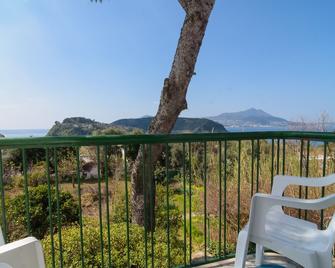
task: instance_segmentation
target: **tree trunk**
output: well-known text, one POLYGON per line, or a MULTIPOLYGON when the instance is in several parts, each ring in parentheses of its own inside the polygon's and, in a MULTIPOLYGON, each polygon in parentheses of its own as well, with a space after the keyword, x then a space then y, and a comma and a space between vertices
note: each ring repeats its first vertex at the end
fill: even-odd
MULTIPOLYGON (((186 94, 189 84, 194 73, 194 69, 210 15, 216 0, 178 0, 186 13, 184 23, 181 32, 169 77, 164 80, 163 90, 161 94, 159 107, 156 115, 150 123, 149 130, 149 134, 167 134, 171 132, 180 113, 187 108, 186 94)), ((146 207, 148 222, 147 226, 151 231, 154 226, 154 212, 148 208, 154 208, 154 204, 149 202, 153 199, 149 194, 151 189, 155 194, 155 185, 152 174, 153 165, 158 159, 163 149, 163 145, 153 145, 151 151, 151 157, 148 157, 148 151, 145 147, 141 147, 134 164, 131 175, 132 193, 131 206, 132 204, 132 219, 134 223, 144 226, 144 207, 146 207), (144 202, 144 194, 146 194, 146 199, 144 202), (147 171, 143 175, 143 169, 147 171)))

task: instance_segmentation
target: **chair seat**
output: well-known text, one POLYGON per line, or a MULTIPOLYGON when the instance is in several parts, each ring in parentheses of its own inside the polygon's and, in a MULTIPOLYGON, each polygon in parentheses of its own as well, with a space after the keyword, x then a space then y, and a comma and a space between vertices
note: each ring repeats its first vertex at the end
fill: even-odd
POLYGON ((292 247, 299 248, 303 250, 318 251, 321 249, 326 249, 330 242, 329 238, 326 234, 326 232, 315 228, 316 225, 297 218, 292 217, 284 214, 280 215, 270 212, 267 216, 267 220, 265 224, 265 234, 266 239, 270 241, 272 240, 278 243, 287 244, 287 246, 292 247))

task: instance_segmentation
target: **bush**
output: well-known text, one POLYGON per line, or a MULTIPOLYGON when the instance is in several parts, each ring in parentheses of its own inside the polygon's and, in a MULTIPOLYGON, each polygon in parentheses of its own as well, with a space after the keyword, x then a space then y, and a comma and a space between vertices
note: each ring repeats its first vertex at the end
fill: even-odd
MULTIPOLYGON (((111 219, 112 222, 115 223, 123 223, 127 221, 126 208, 126 199, 124 194, 118 194, 118 195, 114 202, 112 202, 111 219)), ((131 204, 129 200, 130 198, 128 200, 128 209, 129 207, 128 214, 130 220, 132 216, 131 205, 131 204)))
MULTIPOLYGON (((36 186, 42 184, 46 184, 47 180, 45 169, 45 163, 46 162, 42 161, 37 163, 28 171, 27 176, 28 185, 31 186, 36 186)), ((11 175, 11 181, 10 179, 11 185, 12 187, 16 187, 20 188, 24 187, 24 177, 22 173, 18 173, 14 170, 15 173, 11 175)))
MULTIPOLYGON (((102 267, 101 262, 100 231, 98 223, 90 220, 84 225, 83 230, 84 267, 102 267)), ((78 225, 74 225, 62 229, 63 267, 81 267, 80 242, 80 230, 78 225)), ((110 227, 111 255, 112 267, 127 267, 127 250, 126 223, 120 224, 112 224, 110 227)), ((145 259, 144 228, 131 223, 129 228, 130 234, 129 248, 130 250, 130 267, 145 267, 145 259)), ((167 239, 166 230, 160 230, 155 233, 155 267, 167 267, 167 239)), ((183 243, 174 237, 171 237, 171 259, 172 265, 180 264, 183 260, 183 243)), ((51 238, 49 234, 45 239, 42 240, 47 266, 52 267, 52 257, 51 238)), ((108 239, 107 228, 104 228, 102 232, 104 244, 103 243, 104 257, 104 267, 108 267, 108 239)), ((59 243, 58 236, 54 234, 55 262, 56 266, 59 267, 59 243)), ((151 264, 150 240, 148 234, 148 263, 151 264)))
MULTIPOLYGON (((30 223, 32 235, 40 239, 49 231, 48 194, 48 189, 47 185, 41 185, 36 187, 32 187, 28 189, 29 197, 29 201, 30 223)), ((14 197, 6 199, 6 213, 9 231, 8 231, 10 240, 14 240, 19 239, 28 235, 27 228, 26 229, 27 223, 25 201, 25 194, 20 194, 14 197)), ((71 223, 78 222, 78 205, 75 201, 70 193, 60 191, 59 196, 59 202, 62 226, 71 223)), ((55 189, 51 187, 51 196, 52 220, 55 231, 56 231, 57 216, 57 202, 55 189)))
MULTIPOLYGON (((76 225, 62 229, 62 238, 64 267, 78 267, 81 265, 80 244, 80 239, 79 226, 76 225)), ((83 228, 84 240, 83 246, 84 248, 84 267, 101 267, 101 258, 100 235, 99 229, 100 228, 91 223, 90 223, 83 228)), ((127 267, 127 254, 126 247, 127 243, 126 236, 126 224, 113 224, 110 229, 111 247, 111 256, 113 267, 127 267)), ((130 225, 130 251, 131 267, 144 267, 144 259, 143 228, 136 225, 130 225)), ((46 262, 48 267, 52 265, 51 237, 47 236, 42 242, 46 258, 46 262)), ((107 231, 105 228, 102 233, 104 242, 103 251, 104 249, 104 267, 108 267, 108 254, 107 231)), ((59 248, 59 241, 57 236, 54 236, 55 249, 59 248)), ((55 256, 56 266, 59 266, 59 253, 55 251, 55 256)))
MULTIPOLYGON (((156 217, 156 225, 158 228, 165 229, 166 231, 167 225, 167 215, 166 192, 166 188, 160 185, 156 185, 156 209, 155 213, 156 217)), ((173 232, 177 233, 180 228, 181 228, 182 224, 182 213, 174 203, 171 198, 173 195, 173 189, 170 188, 169 191, 170 198, 169 211, 169 221, 170 231, 173 232)))

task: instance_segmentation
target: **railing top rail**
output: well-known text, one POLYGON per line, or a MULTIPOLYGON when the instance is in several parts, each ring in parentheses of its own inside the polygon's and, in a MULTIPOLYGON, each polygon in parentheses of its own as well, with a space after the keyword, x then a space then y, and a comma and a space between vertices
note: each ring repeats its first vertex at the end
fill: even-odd
POLYGON ((0 138, 0 149, 13 148, 33 148, 56 147, 91 146, 89 145, 107 145, 105 144, 116 145, 143 144, 174 143, 195 142, 230 140, 245 140, 268 139, 304 139, 316 141, 335 141, 335 133, 325 132, 313 132, 291 131, 268 131, 264 132, 237 132, 217 133, 195 134, 189 134, 151 135, 147 134, 141 135, 124 135, 102 136, 79 136, 59 137, 13 138, 0 138))

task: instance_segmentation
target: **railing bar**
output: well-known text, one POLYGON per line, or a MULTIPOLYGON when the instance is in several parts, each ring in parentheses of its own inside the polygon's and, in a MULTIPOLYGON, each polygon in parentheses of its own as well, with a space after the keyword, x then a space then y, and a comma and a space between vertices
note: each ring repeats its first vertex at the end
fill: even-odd
MULTIPOLYGON (((326 176, 327 160, 327 149, 328 143, 326 142, 324 142, 324 146, 323 163, 323 171, 322 173, 324 178, 326 176)), ((324 220, 324 211, 322 208, 320 218, 320 229, 323 230, 324 220)), ((325 187, 322 187, 322 192, 321 194, 323 198, 325 195, 325 187)))
POLYGON ((147 231, 148 233, 147 226, 147 203, 147 192, 146 181, 145 177, 146 173, 145 163, 146 159, 145 144, 142 145, 143 164, 143 171, 142 169, 143 175, 143 193, 144 211, 144 236, 145 242, 144 240, 145 246, 145 267, 148 267, 148 250, 147 231))
POLYGON ((285 175, 285 162, 286 158, 285 160, 286 156, 286 141, 287 140, 283 139, 283 144, 282 148, 283 146, 282 151, 283 156, 282 167, 282 175, 285 175))
POLYGON ((280 171, 279 169, 280 157, 280 139, 277 139, 277 157, 276 161, 277 159, 276 168, 277 169, 276 172, 278 176, 280 171))
POLYGON ((30 204, 29 197, 28 184, 27 165, 27 160, 26 149, 22 149, 22 157, 23 165, 24 183, 24 189, 25 201, 25 205, 26 219, 27 229, 28 235, 31 235, 30 214, 30 204))
MULTIPOLYGON (((304 176, 303 175, 303 159, 304 145, 304 141, 305 140, 301 139, 300 146, 300 177, 304 176)), ((299 199, 303 198, 302 197, 302 186, 299 186, 299 199)), ((301 218, 301 212, 302 212, 300 208, 298 214, 299 218, 301 218)))
POLYGON ((257 164, 256 185, 256 192, 260 191, 259 190, 259 183, 260 167, 260 141, 261 140, 257 139, 257 159, 256 166, 257 164))
MULTIPOLYGON (((104 173, 105 185, 106 205, 107 229, 108 255, 108 267, 112 267, 112 263, 111 246, 110 227, 110 221, 109 194, 109 188, 108 169, 108 159, 107 155, 109 147, 110 146, 106 145, 104 147, 104 173)), ((127 246, 127 254, 128 252, 129 248, 127 246)), ((127 257, 128 264, 129 266, 129 260, 127 257)), ((125 177, 126 179, 126 175, 125 173, 125 177)), ((127 198, 126 201, 127 203, 127 198)))
POLYGON ((77 183, 78 201, 79 211, 79 215, 80 235, 80 248, 81 262, 81 266, 82 268, 85 267, 84 256, 84 249, 83 230, 82 210, 81 201, 81 183, 80 164, 80 147, 77 146, 76 149, 76 163, 77 183))
POLYGON ((183 247, 184 253, 184 267, 188 266, 187 265, 187 248, 186 235, 187 231, 186 218, 186 205, 187 207, 186 200, 186 164, 185 153, 186 155, 185 143, 183 143, 183 158, 182 162, 183 168, 183 207, 183 221, 184 219, 183 228, 183 237, 184 243, 183 247))
POLYGON ((207 215, 208 217, 207 212, 207 144, 208 143, 204 142, 204 175, 203 179, 204 187, 204 253, 205 261, 207 261, 207 215))
MULTIPOLYGON (((306 168, 306 177, 309 177, 309 166, 310 150, 310 140, 308 140, 307 143, 307 151, 306 168)), ((306 186, 305 189, 305 198, 308 199, 308 186, 306 186)), ((308 212, 309 211, 305 210, 305 220, 307 220, 308 212)))
POLYGON ((252 198, 254 191, 254 140, 251 140, 251 191, 250 198, 252 198))
POLYGON ((155 225, 154 220, 154 209, 155 209, 153 204, 154 204, 154 184, 152 166, 153 165, 152 160, 152 146, 151 144, 147 145, 149 146, 149 173, 150 181, 149 179, 150 185, 150 212, 151 218, 150 216, 151 236, 151 258, 152 268, 154 268, 154 225, 155 225))
POLYGON ((169 207, 170 206, 169 199, 169 167, 168 163, 169 159, 168 154, 168 144, 166 144, 165 147, 166 151, 165 152, 165 163, 166 181, 166 195, 167 213, 167 245, 168 263, 168 267, 172 266, 170 264, 171 261, 170 258, 171 258, 170 253, 170 226, 169 207))
POLYGON ((59 186, 58 167, 57 151, 55 147, 54 150, 54 159, 55 179, 55 185, 56 197, 57 217, 57 225, 58 231, 57 229, 58 234, 59 244, 60 266, 61 267, 63 267, 63 254, 62 241, 61 224, 61 220, 60 201, 59 186))
POLYGON ((240 231, 240 209, 241 195, 240 191, 241 185, 241 141, 238 141, 238 187, 237 185, 238 189, 237 203, 238 209, 238 220, 237 224, 238 228, 238 234, 240 231))
POLYGON ((227 140, 225 140, 224 143, 224 160, 225 158, 224 165, 224 255, 226 258, 227 254, 227 140))
POLYGON ((218 255, 220 259, 222 256, 222 141, 219 141, 219 250, 218 255))
POLYGON ((2 227, 4 239, 5 243, 8 242, 7 233, 7 224, 6 213, 5 194, 4 190, 3 173, 3 164, 2 151, 0 148, 0 180, 1 198, 1 205, 2 223, 2 227))
POLYGON ((126 229, 127 247, 127 267, 130 268, 130 240, 129 221, 129 200, 128 185, 127 160, 127 148, 125 145, 124 150, 124 168, 125 186, 125 199, 126 205, 125 203, 126 215, 126 229))
POLYGON ((99 207, 99 220, 100 238, 100 242, 101 260, 101 264, 103 268, 104 266, 104 247, 103 234, 103 230, 102 208, 102 202, 101 183, 101 174, 100 155, 100 148, 99 144, 96 148, 97 162, 98 184, 98 189, 99 207))
POLYGON ((52 267, 55 267, 55 257, 54 238, 53 225, 52 220, 53 216, 52 211, 52 204, 51 189, 50 170, 49 153, 49 149, 47 148, 45 149, 46 159, 46 172, 48 192, 48 203, 49 221, 50 235, 51 251, 52 267))
POLYGON ((192 263, 192 157, 191 142, 188 143, 189 159, 189 235, 189 264, 191 267, 192 263))
POLYGON ((6 138, 0 140, 0 149, 11 148, 40 148, 42 143, 46 147, 87 146, 105 145, 108 144, 112 145, 145 144, 158 144, 171 143, 194 142, 234 140, 235 141, 239 140, 262 139, 282 139, 284 138, 288 140, 307 139, 315 141, 335 141, 335 135, 332 133, 310 132, 286 131, 266 131, 266 132, 220 133, 198 134, 151 135, 125 135, 85 137, 48 137, 32 138, 18 139, 6 138))
POLYGON ((271 190, 273 185, 274 171, 274 142, 275 142, 273 138, 271 141, 271 190))

